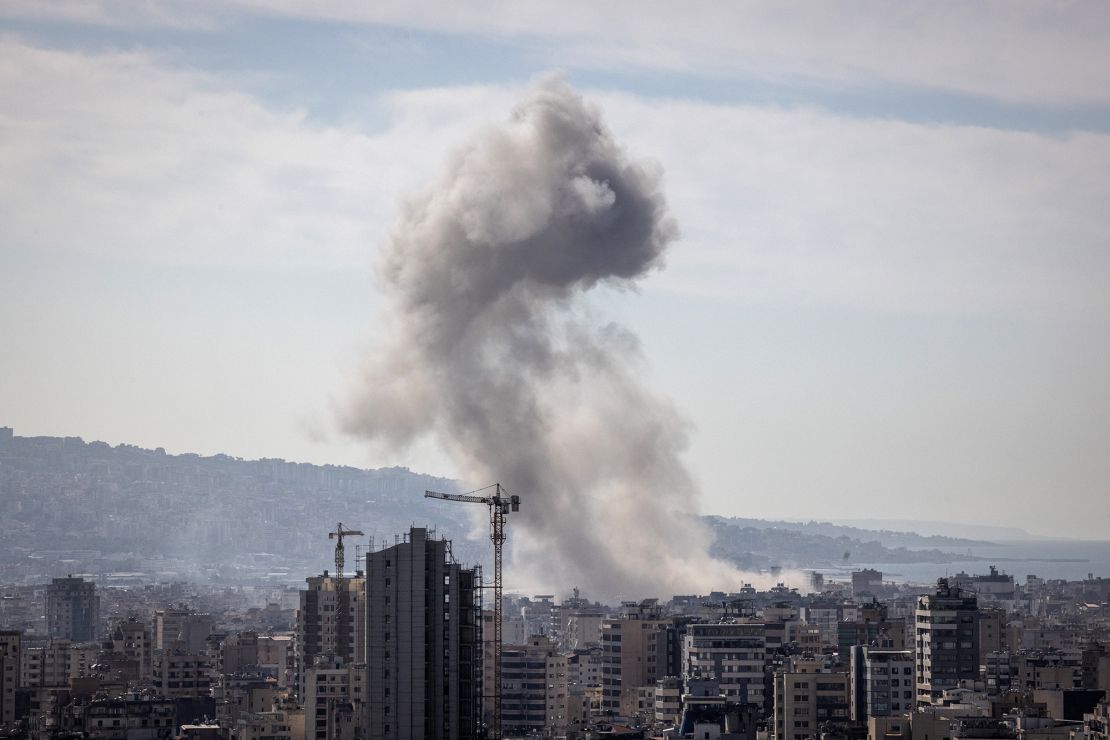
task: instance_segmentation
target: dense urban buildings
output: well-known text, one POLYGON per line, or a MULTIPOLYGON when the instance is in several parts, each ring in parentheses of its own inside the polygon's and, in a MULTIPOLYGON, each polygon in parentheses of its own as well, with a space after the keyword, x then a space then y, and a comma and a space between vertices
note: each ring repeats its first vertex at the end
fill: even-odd
MULTIPOLYGON (((496 689, 500 691, 505 738, 576 740, 605 737, 732 740, 1013 738, 1017 740, 1090 740, 1106 736, 1110 682, 1110 579, 1092 573, 1072 580, 1012 575, 988 564, 927 584, 891 579, 877 565, 829 567, 766 589, 735 582, 715 591, 602 603, 569 586, 567 595, 506 593, 502 603, 504 641, 499 685, 493 681, 490 597, 483 604, 480 572, 455 544, 432 530, 415 527, 350 548, 366 548, 346 580, 349 629, 342 629, 336 579, 327 571, 294 571, 269 555, 249 557, 264 573, 205 568, 205 578, 189 582, 176 569, 119 570, 94 551, 65 551, 66 571, 17 538, 0 540, 0 557, 24 558, 0 587, 0 738, 154 740, 174 737, 219 740, 338 740, 489 737, 496 689)), ((105 477, 85 492, 108 508, 132 505, 99 489, 202 483, 213 490, 264 490, 265 475, 298 478, 298 467, 274 463, 267 473, 232 460, 185 460, 150 452, 8 437, 0 446, 0 528, 23 529, 42 512, 25 493, 44 479, 56 487, 99 469, 105 477), (34 477, 48 459, 76 470, 70 478, 34 477)), ((366 488, 345 473, 307 466, 303 478, 344 490, 370 510, 366 488)), ((777 530, 786 541, 844 543, 861 532, 818 526, 777 530)), ((714 528, 734 548, 743 536, 753 545, 773 543, 751 520, 721 520, 714 528)), ((893 547, 943 544, 887 531, 875 534, 893 547)), ((192 547, 230 547, 222 521, 192 547)), ((313 533, 323 543, 333 522, 313 533)), ((317 564, 331 561, 322 547, 317 564)))
MULTIPOLYGON (((1093 577, 1073 582, 1029 578, 1008 587, 1009 577, 993 569, 982 578, 967 574, 930 586, 886 583, 872 573, 862 579, 823 577, 820 592, 807 593, 784 586, 628 601, 612 607, 574 595, 560 601, 550 595, 506 595, 507 626, 501 673, 502 716, 505 738, 674 737, 769 739, 836 738, 1010 737, 1031 740, 1088 740, 1102 731, 1110 682, 1110 580, 1093 577)), ((93 640, 81 641, 50 635, 51 594, 88 594, 94 582, 5 589, 0 602, 17 629, 0 629, 0 719, 5 729, 47 740, 78 733, 107 740, 155 740, 172 735, 219 740, 358 740, 362 738, 484 738, 490 726, 480 707, 493 688, 483 684, 485 652, 478 570, 458 564, 449 541, 414 527, 389 546, 369 551, 352 579, 352 632, 345 651, 336 646, 334 580, 328 574, 307 577, 301 589, 219 589, 175 583, 140 589, 95 587, 104 612, 93 640)))

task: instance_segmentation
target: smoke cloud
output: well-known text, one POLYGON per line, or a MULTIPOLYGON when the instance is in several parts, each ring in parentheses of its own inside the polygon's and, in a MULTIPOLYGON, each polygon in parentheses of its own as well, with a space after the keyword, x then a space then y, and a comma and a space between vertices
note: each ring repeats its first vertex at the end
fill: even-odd
POLYGON ((687 425, 669 402, 649 390, 636 378, 642 362, 637 338, 622 327, 597 321, 581 299, 596 285, 628 287, 662 264, 664 253, 677 234, 663 198, 659 168, 629 159, 604 126, 599 111, 559 78, 541 80, 504 126, 486 130, 453 155, 440 179, 408 200, 384 248, 383 278, 390 300, 386 340, 369 361, 341 421, 348 432, 400 447, 432 434, 476 486, 498 481, 522 499, 521 511, 510 520, 511 571, 506 580, 564 587, 579 584, 589 594, 606 598, 661 595, 738 586, 748 576, 707 554, 712 536, 694 519, 696 490, 679 456, 687 445, 687 425))

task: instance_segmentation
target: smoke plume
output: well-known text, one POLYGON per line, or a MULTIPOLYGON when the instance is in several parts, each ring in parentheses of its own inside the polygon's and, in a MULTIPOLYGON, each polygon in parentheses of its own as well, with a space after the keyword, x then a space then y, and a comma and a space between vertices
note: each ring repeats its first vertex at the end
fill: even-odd
POLYGON ((408 200, 384 248, 383 278, 391 301, 385 342, 371 358, 342 420, 347 431, 399 447, 432 434, 476 486, 499 481, 523 500, 520 514, 510 516, 509 537, 513 555, 507 581, 583 587, 587 594, 609 598, 737 588, 745 575, 707 554, 711 537, 693 517, 697 493, 679 455, 686 446, 687 426, 672 406, 637 380, 641 357, 636 337, 617 325, 595 321, 581 297, 599 284, 628 287, 660 265, 676 230, 667 212, 657 168, 628 158, 606 129, 597 110, 560 79, 539 81, 505 126, 484 131, 452 156, 440 179, 408 200))

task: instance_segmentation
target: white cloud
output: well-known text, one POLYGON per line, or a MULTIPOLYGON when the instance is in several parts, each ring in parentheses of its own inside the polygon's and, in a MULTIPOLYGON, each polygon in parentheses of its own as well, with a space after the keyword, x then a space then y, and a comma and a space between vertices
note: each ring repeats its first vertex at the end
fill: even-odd
POLYGON ((655 1, 593 2, 483 1, 468 3, 332 0, 304 4, 298 0, 240 0, 230 3, 193 0, 152 4, 138 0, 61 0, 49 3, 15 0, 3 10, 10 16, 62 19, 104 24, 195 26, 228 23, 238 13, 262 13, 512 39, 532 44, 537 52, 549 54, 551 65, 603 68, 618 66, 857 88, 879 86, 933 89, 1017 103, 1050 106, 1110 105, 1110 54, 1105 43, 1110 28, 1110 15, 1100 3, 1017 2, 1009 0, 975 3, 881 2, 827 3, 775 0, 729 3, 706 0, 678 4, 655 1))
POLYGON ((667 190, 686 238, 669 274, 686 279, 700 275, 725 293, 756 298, 785 292, 804 299, 899 309, 955 311, 1035 311, 1050 314, 1107 316, 1110 301, 1103 287, 1110 274, 1110 255, 1105 248, 1110 222, 1104 203, 1110 195, 1110 135, 1080 133, 1058 136, 960 126, 932 126, 886 120, 847 118, 819 110, 721 106, 610 95, 603 98, 603 105, 627 146, 661 159, 668 173, 667 190))
POLYGON ((398 194, 416 186, 437 159, 452 133, 437 123, 435 140, 402 112, 397 119, 402 128, 372 134, 355 128, 317 125, 299 111, 274 109, 203 74, 174 68, 143 53, 84 54, 36 48, 10 38, 0 42, 0 95, 5 110, 0 121, 0 223, 6 248, 59 250, 168 263, 282 267, 368 265, 370 247, 389 219, 398 194))
MULTIPOLYGON (((820 110, 728 106, 597 93, 611 125, 632 151, 659 159, 667 174, 667 189, 685 238, 657 284, 750 299, 779 295, 899 310, 1033 311, 1107 316, 1110 256, 1107 252, 1110 136, 1084 133, 1063 136, 844 117, 820 110)), ((507 116, 518 90, 479 86, 396 92, 370 102, 386 125, 379 130, 319 125, 297 111, 277 110, 204 74, 176 69, 147 54, 49 52, 8 38, 0 49, 0 95, 5 102, 0 127, 0 230, 6 249, 62 250, 157 262, 278 268, 367 266, 375 243, 390 224, 398 198, 434 174, 446 152, 475 126, 507 116)))

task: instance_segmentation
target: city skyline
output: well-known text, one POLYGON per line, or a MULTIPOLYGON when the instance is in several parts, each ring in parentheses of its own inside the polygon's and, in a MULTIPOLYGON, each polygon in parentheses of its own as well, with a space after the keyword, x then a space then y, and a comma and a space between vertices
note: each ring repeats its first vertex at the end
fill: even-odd
POLYGON ((659 9, 520 6, 517 12, 460 13, 450 6, 325 4, 310 12, 286 3, 9 3, 0 12, 4 131, 0 257, 0 328, 8 358, 0 372, 0 421, 25 435, 72 435, 171 450, 378 467, 403 464, 419 472, 458 478, 464 472, 432 444, 387 453, 343 434, 335 422, 364 354, 381 339, 384 310, 377 255, 405 198, 428 183, 473 131, 503 123, 537 78, 555 70, 598 107, 621 148, 657 164, 679 237, 636 291, 602 290, 587 307, 604 321, 616 320, 638 334, 647 386, 670 399, 690 428, 684 461, 700 488, 700 510, 727 515, 848 519, 869 517, 938 519, 935 510, 1054 536, 1102 537, 1110 508, 1110 403, 1103 380, 1110 374, 1109 218, 1110 108, 1104 14, 1085 6, 1005 5, 915 12, 893 4, 848 12, 810 8, 779 16, 768 3, 726 11, 697 4, 679 19, 659 9))

